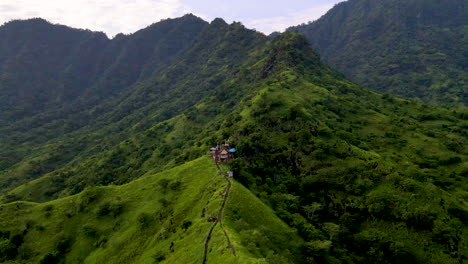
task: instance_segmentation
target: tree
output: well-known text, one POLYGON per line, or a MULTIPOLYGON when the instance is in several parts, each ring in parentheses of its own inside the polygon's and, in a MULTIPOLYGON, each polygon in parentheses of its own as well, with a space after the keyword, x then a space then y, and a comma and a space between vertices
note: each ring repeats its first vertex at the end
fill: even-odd
POLYGON ((17 252, 16 247, 10 240, 6 239, 0 239, 0 261, 3 261, 1 262, 14 258, 17 252))
POLYGON ((340 226, 333 223, 324 223, 323 228, 325 232, 329 235, 331 241, 332 239, 333 241, 333 237, 337 236, 340 232, 340 226))
POLYGON ((322 209, 323 208, 322 204, 315 202, 314 201, 311 205, 303 206, 304 211, 306 214, 307 218, 312 219, 315 217, 315 212, 322 209))

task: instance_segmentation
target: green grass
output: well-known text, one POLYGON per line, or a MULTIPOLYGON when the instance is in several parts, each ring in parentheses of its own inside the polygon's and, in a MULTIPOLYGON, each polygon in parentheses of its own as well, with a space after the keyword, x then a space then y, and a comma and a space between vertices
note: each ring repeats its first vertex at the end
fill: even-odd
MULTIPOLYGON (((234 180, 225 212, 224 225, 229 234, 232 234, 231 241, 232 239, 238 253, 248 256, 262 258, 275 255, 286 256, 293 260, 296 252, 302 243, 302 240, 293 229, 277 217, 273 210, 269 207, 242 185, 234 180)), ((246 261, 242 263, 250 263, 246 261)))
MULTIPOLYGON (((56 254, 67 263, 155 263, 158 256, 163 263, 202 263, 205 237, 212 223, 206 221, 208 216, 217 214, 223 199, 223 194, 227 183, 218 173, 211 160, 203 157, 178 167, 156 174, 149 174, 128 184, 120 186, 92 187, 77 195, 44 203, 18 202, 2 205, 0 212, 0 231, 10 231, 11 235, 24 234, 24 240, 20 249, 25 252, 22 257, 17 257, 18 263, 38 262, 48 254, 56 254), (170 183, 165 189, 160 182, 166 180, 170 183), (60 249, 60 242, 70 244, 64 249, 60 249), (180 182, 180 186, 171 186, 175 182, 180 182), (205 216, 201 217, 204 210, 205 216)), ((272 252, 284 254, 277 246, 279 241, 288 241, 288 235, 293 233, 273 212, 240 184, 234 183, 226 208, 223 227, 229 236, 237 251, 236 257, 227 246, 227 241, 221 226, 217 224, 210 241, 207 263, 257 263, 272 252), (247 249, 246 232, 254 234, 258 228, 262 228, 270 244, 261 245, 261 250, 247 249), (235 220, 230 217, 242 217, 249 229, 237 229, 235 220)))
POLYGON ((52 252, 60 239, 69 238, 72 242, 71 250, 66 256, 66 263, 154 263, 152 256, 159 251, 167 253, 171 243, 174 242, 174 253, 168 255, 166 263, 197 263, 202 254, 204 236, 211 225, 200 215, 204 207, 207 215, 213 213, 217 210, 221 200, 219 194, 225 183, 209 160, 202 158, 165 172, 154 175, 147 175, 126 185, 94 188, 90 188, 81 194, 43 204, 35 204, 18 202, 3 206, 0 218, 8 221, 2 221, 0 230, 10 230, 15 234, 27 230, 23 246, 30 255, 30 259, 36 262, 48 253, 52 252), (163 179, 181 182, 180 190, 163 192, 159 183, 163 179), (105 206, 106 201, 122 209, 120 213, 98 216, 98 210, 105 206), (193 222, 185 232, 181 226, 184 220, 193 222), (167 211, 163 220, 159 220, 159 213, 167 211), (169 205, 163 206, 159 200, 165 199, 169 205), (72 214, 71 218, 65 215, 72 214))

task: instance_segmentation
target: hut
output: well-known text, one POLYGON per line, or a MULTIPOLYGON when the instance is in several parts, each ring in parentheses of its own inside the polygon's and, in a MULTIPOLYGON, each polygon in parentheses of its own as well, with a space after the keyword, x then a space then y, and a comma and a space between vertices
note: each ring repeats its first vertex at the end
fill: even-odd
POLYGON ((232 171, 228 171, 227 173, 229 178, 233 178, 234 174, 234 172, 232 171))
POLYGON ((234 158, 236 151, 237 151, 236 148, 232 148, 228 150, 228 152, 229 158, 234 158))
POLYGON ((229 152, 225 150, 221 151, 219 158, 220 156, 220 159, 225 160, 229 159, 229 152))

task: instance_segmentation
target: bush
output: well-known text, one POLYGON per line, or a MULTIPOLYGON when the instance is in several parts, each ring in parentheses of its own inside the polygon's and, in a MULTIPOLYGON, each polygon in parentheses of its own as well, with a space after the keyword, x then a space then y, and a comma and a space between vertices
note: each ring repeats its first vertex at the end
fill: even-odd
POLYGON ((53 205, 47 205, 44 207, 44 211, 48 212, 53 211, 54 207, 53 209, 53 205))
POLYGON ((161 188, 163 192, 167 191, 167 189, 171 181, 168 179, 161 179, 158 183, 161 188))
POLYGON ((323 256, 327 255, 332 245, 332 242, 328 240, 316 240, 318 241, 314 241, 308 242, 306 244, 306 249, 308 253, 308 255, 317 256, 323 256))
POLYGON ((88 237, 89 237, 93 238, 97 236, 97 230, 93 227, 89 225, 84 225, 82 228, 83 233, 88 237))
POLYGON ((122 213, 123 209, 123 205, 121 203, 115 202, 111 202, 107 201, 99 205, 96 212, 97 216, 101 216, 100 217, 109 215, 114 217, 117 216, 122 213))
POLYGON ((63 237, 59 239, 56 245, 56 251, 57 251, 59 255, 67 253, 70 249, 72 244, 72 240, 68 237, 63 237))
POLYGON ((44 256, 43 256, 39 262, 41 264, 54 264, 59 263, 60 258, 56 254, 50 253, 49 253, 44 256))
POLYGON ((176 191, 180 190, 182 183, 180 181, 177 181, 170 183, 169 187, 172 191, 176 191))
POLYGON ((16 247, 20 247, 23 244, 24 240, 24 236, 21 234, 15 234, 15 236, 14 234, 10 240, 16 247))
POLYGON ((3 231, 5 232, 0 231, 0 238, 3 238, 8 239, 10 236, 10 231, 3 231))
POLYGON ((186 230, 192 225, 192 221, 188 220, 184 220, 182 226, 183 229, 186 230))
POLYGON ((146 213, 142 213, 138 215, 137 220, 140 228, 143 229, 144 229, 150 226, 153 220, 154 220, 152 216, 146 213))
POLYGON ((171 204, 170 201, 166 200, 168 199, 162 198, 158 200, 160 201, 159 202, 163 208, 165 208, 169 206, 171 204))
POLYGON ((165 258, 165 254, 161 251, 159 251, 155 253, 152 257, 155 261, 157 263, 164 261, 166 257, 165 258))
POLYGON ((439 161, 439 165, 445 166, 457 164, 462 162, 462 159, 459 157, 451 157, 445 160, 441 160, 439 161))
POLYGON ((4 239, 0 239, 0 260, 1 262, 13 259, 16 257, 17 252, 17 248, 10 240, 6 239, 2 238, 4 239))

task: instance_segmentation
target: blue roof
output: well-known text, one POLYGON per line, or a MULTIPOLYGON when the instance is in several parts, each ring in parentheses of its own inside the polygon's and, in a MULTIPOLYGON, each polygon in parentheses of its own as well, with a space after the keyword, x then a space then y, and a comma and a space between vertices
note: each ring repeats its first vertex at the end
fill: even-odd
POLYGON ((227 150, 230 152, 236 152, 236 149, 234 148, 227 150))

